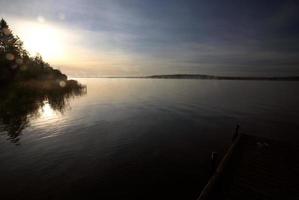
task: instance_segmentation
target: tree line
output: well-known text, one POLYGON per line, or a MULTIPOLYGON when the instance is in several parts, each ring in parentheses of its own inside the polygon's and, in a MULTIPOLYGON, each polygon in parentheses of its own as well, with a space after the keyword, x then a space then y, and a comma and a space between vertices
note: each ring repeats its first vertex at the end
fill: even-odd
POLYGON ((67 76, 56 69, 53 69, 49 64, 45 62, 40 54, 38 54, 35 56, 31 56, 28 51, 24 48, 23 43, 18 36, 15 36, 4 19, 1 19, 0 24, 0 85, 18 81, 35 80, 67 80, 67 76))

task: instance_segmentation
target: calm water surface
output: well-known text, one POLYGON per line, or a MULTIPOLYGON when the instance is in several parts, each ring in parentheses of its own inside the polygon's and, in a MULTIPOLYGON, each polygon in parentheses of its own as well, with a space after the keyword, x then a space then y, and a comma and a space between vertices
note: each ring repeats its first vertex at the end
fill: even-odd
POLYGON ((299 139, 298 133, 299 125, 299 82, 193 80, 117 79, 77 79, 82 83, 87 85, 87 95, 69 98, 63 105, 53 107, 53 103, 46 100, 33 113, 29 113, 21 119, 27 121, 26 125, 16 133, 7 130, 14 130, 14 123, 5 124, 2 118, 0 141, 0 187, 2 199, 94 199, 161 199, 195 199, 209 176, 209 156, 212 151, 223 153, 226 147, 230 144, 234 127, 239 122, 242 132, 298 143, 299 139))

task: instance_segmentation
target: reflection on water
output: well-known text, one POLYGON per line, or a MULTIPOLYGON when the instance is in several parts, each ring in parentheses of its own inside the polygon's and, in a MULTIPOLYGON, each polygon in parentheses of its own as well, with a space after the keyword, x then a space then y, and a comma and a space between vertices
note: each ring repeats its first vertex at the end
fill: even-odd
POLYGON ((30 125, 30 120, 38 117, 49 118, 57 114, 56 112, 62 113, 70 107, 70 99, 79 96, 86 94, 86 88, 79 85, 74 87, 70 87, 50 89, 38 89, 38 87, 27 87, 20 84, 14 84, 1 89, 0 96, 0 132, 3 132, 7 134, 9 140, 14 143, 19 144, 20 136, 23 130, 30 125))
POLYGON ((97 199, 109 200, 114 199, 183 199, 189 200, 196 199, 202 187, 206 184, 209 173, 210 154, 215 151, 221 154, 231 142, 236 123, 241 123, 240 131, 250 134, 299 142, 298 132, 299 126, 299 82, 192 80, 112 79, 77 79, 81 83, 88 86, 88 94, 70 101, 71 97, 83 94, 79 91, 41 94, 16 88, 12 90, 1 91, 1 122, 6 130, 4 137, 0 137, 0 181, 1 199, 25 200, 30 199, 87 199, 91 195, 97 199), (20 138, 19 145, 12 145, 6 139, 8 134, 12 141, 20 138))
POLYGON ((51 105, 47 102, 45 102, 44 106, 40 109, 41 115, 41 117, 46 118, 51 118, 55 116, 56 115, 55 111, 51 108, 51 105))

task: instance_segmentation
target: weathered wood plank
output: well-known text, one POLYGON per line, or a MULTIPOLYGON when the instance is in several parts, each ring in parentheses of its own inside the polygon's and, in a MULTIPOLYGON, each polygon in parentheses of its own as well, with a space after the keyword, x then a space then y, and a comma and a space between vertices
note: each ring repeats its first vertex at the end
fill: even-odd
POLYGON ((299 195, 299 150, 298 146, 289 144, 282 142, 259 137, 242 134, 235 140, 214 174, 207 185, 202 192, 198 200, 219 199, 262 199, 266 200, 271 199, 298 199, 299 195))

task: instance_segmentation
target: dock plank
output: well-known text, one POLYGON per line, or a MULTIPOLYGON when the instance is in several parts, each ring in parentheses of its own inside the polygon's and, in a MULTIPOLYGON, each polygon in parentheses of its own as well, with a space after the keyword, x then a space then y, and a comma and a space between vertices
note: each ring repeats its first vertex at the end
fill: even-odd
POLYGON ((297 199, 299 200, 299 150, 298 146, 289 144, 282 142, 264 138, 242 134, 241 134, 235 143, 228 160, 224 166, 218 166, 224 169, 218 171, 211 179, 212 179, 213 184, 209 183, 202 193, 198 200, 217 199, 227 199, 231 200, 240 199, 256 200, 297 199))

